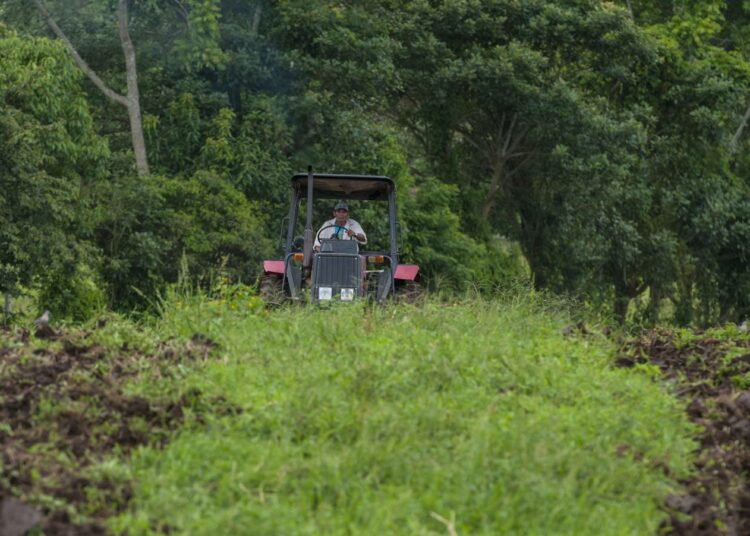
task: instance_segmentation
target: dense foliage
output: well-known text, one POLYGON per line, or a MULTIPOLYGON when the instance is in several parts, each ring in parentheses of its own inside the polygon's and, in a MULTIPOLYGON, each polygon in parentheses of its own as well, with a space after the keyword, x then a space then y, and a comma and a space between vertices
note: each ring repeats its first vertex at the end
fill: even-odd
MULTIPOLYGON (((89 247, 84 239, 88 231, 86 218, 80 218, 79 209, 89 206, 87 192, 104 174, 103 166, 110 155, 105 141, 97 135, 79 82, 80 74, 68 58, 62 46, 49 40, 21 38, 0 26, 0 288, 10 290, 39 283, 49 289, 68 279, 67 291, 86 301, 74 288, 85 276, 89 247)), ((55 299, 49 306, 61 306, 61 300, 55 299)), ((70 303, 71 311, 78 305, 70 303)))
POLYGON ((354 4, 322 0, 251 1, 226 0, 78 2, 8 0, 0 6, 0 158, 0 278, 4 290, 37 289, 50 307, 80 317, 106 297, 109 306, 122 309, 145 307, 176 275, 184 258, 193 277, 206 279, 221 266, 232 277, 251 282, 264 255, 271 255, 285 209, 288 176, 310 164, 324 171, 388 174, 398 182, 406 258, 421 265, 427 282, 442 289, 479 288, 490 292, 518 278, 530 277, 535 286, 573 294, 619 317, 651 323, 663 315, 685 324, 741 319, 750 315, 750 147, 745 123, 750 85, 750 6, 741 1, 482 0, 376 0, 354 4), (47 9, 84 61, 114 91, 126 94, 126 73, 116 21, 122 3, 129 8, 128 26, 135 48, 143 128, 151 176, 136 176, 131 139, 134 120, 77 69, 36 5, 47 9))

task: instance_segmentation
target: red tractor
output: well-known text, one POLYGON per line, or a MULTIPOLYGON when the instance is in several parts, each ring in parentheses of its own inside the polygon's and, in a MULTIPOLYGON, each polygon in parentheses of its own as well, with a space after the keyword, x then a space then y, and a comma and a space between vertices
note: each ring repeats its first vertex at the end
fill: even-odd
POLYGON ((313 173, 311 167, 306 174, 296 174, 291 181, 292 192, 283 259, 264 261, 260 290, 267 302, 276 303, 286 298, 323 303, 371 298, 381 303, 390 297, 401 295, 412 300, 419 292, 419 266, 411 264, 399 264, 395 186, 390 178, 381 176, 347 175, 313 173), (324 238, 325 227, 319 230, 316 237, 313 230, 313 202, 317 199, 387 203, 387 247, 380 250, 364 250, 364 245, 355 239, 324 238), (306 214, 304 236, 295 237, 300 207, 305 200, 306 214), (314 247, 317 238, 318 252, 314 247))

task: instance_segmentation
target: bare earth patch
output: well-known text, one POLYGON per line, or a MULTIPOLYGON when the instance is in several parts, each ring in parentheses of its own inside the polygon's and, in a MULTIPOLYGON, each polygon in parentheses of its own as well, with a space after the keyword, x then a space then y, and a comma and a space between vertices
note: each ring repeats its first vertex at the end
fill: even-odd
POLYGON ((183 345, 170 341, 159 346, 151 356, 129 350, 126 344, 115 350, 87 342, 91 333, 60 333, 48 347, 32 348, 29 334, 24 331, 19 333, 0 333, 0 503, 3 513, 0 526, 37 512, 45 535, 93 535, 106 533, 105 519, 123 510, 132 494, 130 481, 103 476, 95 470, 96 466, 113 455, 122 456, 141 444, 163 445, 174 431, 183 424, 187 407, 199 419, 206 411, 237 412, 222 400, 203 400, 200 391, 190 391, 174 399, 150 399, 126 393, 126 384, 141 374, 156 374, 179 364, 208 359, 215 344, 199 335, 183 345))
POLYGON ((686 535, 750 534, 750 412, 750 341, 745 337, 737 337, 733 340, 719 339, 705 334, 684 342, 668 330, 656 330, 626 344, 617 362, 619 366, 630 367, 640 364, 656 365, 675 386, 677 394, 689 400, 688 413, 691 420, 703 428, 699 438, 700 446, 693 478, 683 482, 685 493, 668 497, 666 507, 670 515, 669 523, 662 528, 668 533, 686 535))

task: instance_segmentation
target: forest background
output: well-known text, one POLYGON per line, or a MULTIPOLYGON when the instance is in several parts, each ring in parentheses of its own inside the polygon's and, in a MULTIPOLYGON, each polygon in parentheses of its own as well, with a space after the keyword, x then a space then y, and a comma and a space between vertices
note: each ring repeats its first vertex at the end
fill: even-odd
POLYGON ((573 296, 616 320, 697 324, 741 320, 750 316, 750 136, 745 128, 750 112, 750 1, 536 0, 370 0, 363 2, 316 0, 1 0, 0 5, 0 289, 15 296, 26 295, 58 316, 82 320, 104 307, 122 311, 147 310, 186 264, 195 281, 209 281, 217 273, 253 285, 264 259, 278 255, 280 222, 287 212, 289 177, 312 163, 318 171, 388 175, 397 182, 405 258, 420 265, 426 284, 442 291, 476 289, 489 294, 519 281, 573 296))

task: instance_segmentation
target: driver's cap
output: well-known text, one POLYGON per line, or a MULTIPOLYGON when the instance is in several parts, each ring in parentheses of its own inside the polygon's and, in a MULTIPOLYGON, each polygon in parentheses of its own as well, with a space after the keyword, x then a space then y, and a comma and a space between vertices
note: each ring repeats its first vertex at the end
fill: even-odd
POLYGON ((349 209, 348 206, 346 203, 342 202, 339 202, 335 205, 334 210, 340 210, 342 209, 347 211, 348 213, 349 209))

